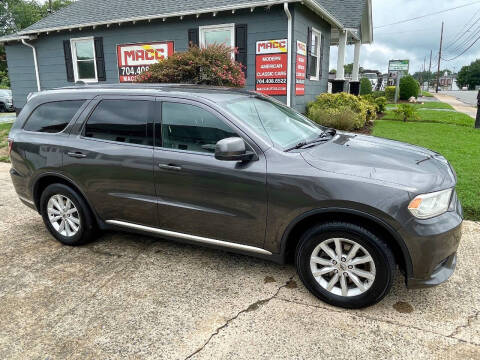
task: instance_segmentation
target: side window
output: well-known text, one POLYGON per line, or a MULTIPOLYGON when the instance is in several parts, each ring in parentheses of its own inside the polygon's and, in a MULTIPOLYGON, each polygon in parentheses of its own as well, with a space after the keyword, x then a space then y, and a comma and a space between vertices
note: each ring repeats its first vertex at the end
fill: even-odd
POLYGON ((29 117, 24 127, 24 130, 37 132, 52 133, 57 133, 63 131, 84 102, 84 100, 76 100, 74 101, 61 101, 42 104, 35 109, 29 117))
POLYGON ((231 128, 213 114, 199 107, 193 105, 177 103, 163 102, 162 107, 162 123, 160 134, 157 127, 157 139, 161 139, 162 147, 167 148, 209 153, 214 153, 216 143, 225 138, 238 136, 231 128))
POLYGON ((152 137, 147 134, 147 124, 152 121, 154 103, 152 101, 138 100, 102 100, 97 106, 91 115, 86 124, 84 132, 85 137, 126 143, 146 145, 152 145, 152 137))

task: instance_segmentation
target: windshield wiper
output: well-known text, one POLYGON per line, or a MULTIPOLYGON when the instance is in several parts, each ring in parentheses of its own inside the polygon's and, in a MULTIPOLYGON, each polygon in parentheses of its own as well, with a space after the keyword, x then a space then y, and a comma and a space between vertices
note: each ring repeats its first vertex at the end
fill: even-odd
POLYGON ((298 143, 294 146, 286 149, 285 152, 288 152, 294 150, 303 148, 309 145, 313 145, 318 143, 320 142, 327 141, 337 133, 336 129, 332 128, 328 128, 322 132, 318 137, 310 141, 303 141, 298 143), (330 137, 327 136, 330 135, 330 137))
POLYGON ((300 142, 294 146, 286 149, 285 152, 288 152, 292 150, 299 149, 303 148, 310 145, 314 145, 321 142, 328 141, 329 139, 323 135, 323 132, 320 136, 310 141, 304 141, 300 142))

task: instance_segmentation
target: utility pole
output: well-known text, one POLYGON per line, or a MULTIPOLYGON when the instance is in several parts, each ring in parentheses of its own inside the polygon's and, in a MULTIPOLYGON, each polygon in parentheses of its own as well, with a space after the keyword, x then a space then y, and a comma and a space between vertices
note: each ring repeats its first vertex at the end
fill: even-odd
POLYGON ((436 89, 436 93, 438 93, 439 89, 440 70, 441 61, 442 51, 443 38, 444 22, 442 21, 441 33, 440 44, 438 60, 438 65, 437 78, 436 89))
POLYGON ((428 81, 427 90, 428 92, 430 88, 429 88, 431 72, 432 62, 432 55, 433 51, 431 50, 430 54, 430 58, 429 69, 428 78, 427 83, 428 81))
POLYGON ((424 82, 424 77, 426 69, 426 56, 424 57, 424 61, 423 68, 421 78, 421 87, 424 91, 425 89, 424 84, 425 80, 424 82))

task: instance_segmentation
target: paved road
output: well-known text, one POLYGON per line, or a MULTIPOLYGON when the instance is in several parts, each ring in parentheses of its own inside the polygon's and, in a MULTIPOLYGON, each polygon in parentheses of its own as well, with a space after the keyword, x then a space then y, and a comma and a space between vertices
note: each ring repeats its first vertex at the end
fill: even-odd
POLYGON ((443 94, 455 97, 458 100, 468 105, 477 107, 477 99, 478 91, 441 91, 440 94, 443 94))
POLYGON ((108 233, 90 245, 74 248, 60 245, 47 233, 38 214, 21 204, 14 192, 8 173, 9 164, 0 164, 0 359, 188 359, 295 359, 376 359, 380 358, 413 359, 480 359, 480 270, 478 266, 480 225, 470 222, 465 224, 457 271, 450 281, 440 287, 414 291, 406 291, 401 276, 397 278, 392 293, 378 305, 365 310, 349 311, 328 306, 311 296, 301 284, 292 266, 281 266, 257 259, 135 235, 108 233))

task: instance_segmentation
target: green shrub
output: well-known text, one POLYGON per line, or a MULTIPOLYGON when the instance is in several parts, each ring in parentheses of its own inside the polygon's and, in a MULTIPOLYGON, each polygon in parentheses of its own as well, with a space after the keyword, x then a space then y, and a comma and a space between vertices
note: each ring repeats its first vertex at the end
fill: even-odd
POLYGON ((385 88, 385 96, 387 100, 387 101, 392 102, 394 101, 396 88, 395 86, 389 86, 385 88))
POLYGON ((418 95, 420 88, 419 84, 413 77, 413 76, 408 75, 406 76, 401 78, 400 81, 400 85, 399 96, 401 100, 407 100, 411 98, 412 96, 416 98, 418 97, 418 95))
POLYGON ((362 78, 360 81, 360 88, 359 93, 360 95, 364 95, 371 94, 372 92, 372 85, 369 79, 365 78, 362 78))
POLYGON ((372 96, 376 99, 380 97, 385 97, 385 91, 373 91, 372 94, 372 96))
POLYGON ((384 97, 379 97, 375 99, 375 102, 377 107, 377 111, 378 113, 382 113, 385 112, 387 103, 387 99, 384 97))
POLYGON ((324 124, 327 126, 336 127, 335 125, 326 125, 327 124, 331 124, 327 117, 332 116, 339 126, 345 127, 348 122, 354 123, 350 129, 358 129, 364 127, 367 120, 372 120, 376 118, 376 108, 374 104, 369 103, 366 99, 342 92, 343 93, 331 94, 324 93, 318 96, 314 102, 307 104, 307 116, 314 121, 320 124, 324 124))
POLYGON ((367 109, 367 116, 366 120, 368 121, 373 120, 376 118, 376 114, 378 113, 378 108, 375 100, 372 94, 370 94, 366 95, 360 96, 361 101, 363 101, 367 109))
POLYGON ((408 104, 399 104, 396 109, 393 110, 395 116, 398 120, 402 120, 407 123, 407 120, 419 120, 419 117, 417 113, 417 109, 415 106, 408 104))
POLYGON ((352 130, 357 128, 358 116, 355 112, 351 109, 347 107, 343 107, 327 109, 323 109, 318 107, 313 107, 310 114, 311 118, 316 122, 321 125, 328 127, 332 127, 336 129, 343 130, 352 130))
POLYGON ((215 44, 201 49, 195 46, 191 47, 185 52, 179 52, 175 53, 164 60, 150 66, 149 70, 137 76, 136 81, 143 83, 177 83, 198 84, 218 86, 241 87, 245 86, 245 78, 241 64, 232 60, 231 55, 232 49, 222 44, 218 45, 215 44))

